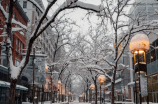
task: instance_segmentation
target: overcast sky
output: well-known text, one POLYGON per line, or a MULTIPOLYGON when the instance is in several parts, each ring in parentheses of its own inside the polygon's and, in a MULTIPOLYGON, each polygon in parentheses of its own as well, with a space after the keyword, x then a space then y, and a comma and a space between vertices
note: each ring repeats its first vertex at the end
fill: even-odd
MULTIPOLYGON (((77 22, 77 26, 78 24, 81 28, 78 29, 78 31, 85 33, 87 30, 89 26, 89 23, 85 17, 85 16, 87 12, 87 11, 80 9, 75 9, 75 11, 69 15, 70 18, 77 22)), ((101 4, 101 0, 80 0, 78 1, 83 1, 83 2, 92 4, 99 5, 101 4)), ((98 17, 95 15, 93 16, 91 16, 91 21, 95 23, 98 21, 98 17)), ((45 8, 46 7, 48 3, 47 0, 42 0, 44 4, 45 8)), ((59 5, 65 1, 66 0, 57 0, 60 2, 57 2, 57 5, 59 5)), ((54 12, 52 11, 56 9, 52 8, 51 11, 50 13, 49 11, 49 15, 52 16, 50 15, 54 12)))

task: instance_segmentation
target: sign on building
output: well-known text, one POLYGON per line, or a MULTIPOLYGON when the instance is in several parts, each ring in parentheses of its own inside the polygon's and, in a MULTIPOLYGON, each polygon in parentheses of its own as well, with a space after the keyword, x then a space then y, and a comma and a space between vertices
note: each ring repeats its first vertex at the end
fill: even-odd
MULTIPOLYGON (((45 61, 46 55, 39 54, 41 55, 36 55, 35 58, 36 62, 35 60, 35 82, 39 83, 40 84, 45 84, 46 82, 46 80, 45 75, 46 77, 45 72, 45 61)), ((22 76, 24 76, 28 78, 28 83, 32 83, 33 81, 33 55, 30 55, 29 61, 27 65, 23 71, 22 74, 22 76)))
POLYGON ((147 83, 147 77, 141 75, 140 78, 141 91, 141 95, 144 96, 148 96, 147 83))

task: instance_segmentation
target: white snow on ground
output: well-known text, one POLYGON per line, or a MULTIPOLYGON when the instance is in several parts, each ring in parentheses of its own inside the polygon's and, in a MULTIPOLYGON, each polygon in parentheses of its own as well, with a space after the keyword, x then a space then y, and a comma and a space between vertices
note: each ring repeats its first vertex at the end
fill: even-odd
MULTIPOLYGON (((61 103, 51 103, 54 104, 66 104, 68 102, 63 102, 61 103)), ((22 104, 32 104, 34 103, 26 102, 22 102, 22 104)), ((44 104, 50 104, 50 101, 45 101, 44 104)), ((38 102, 38 104, 41 104, 41 102, 38 102)))
MULTIPOLYGON (((73 102, 69 102, 69 104, 90 104, 92 103, 87 103, 75 101, 73 102)), ((116 103, 129 104, 136 104, 133 102, 114 102, 116 103)), ((51 103, 54 104, 64 104, 68 102, 63 102, 61 103, 51 103)), ((32 104, 34 103, 24 102, 21 104, 32 104)), ((44 102, 44 104, 51 104, 49 103, 51 102, 48 101, 44 102)), ((158 104, 158 103, 155 103, 149 102, 149 104, 158 104)), ((105 104, 112 104, 109 102, 105 102, 105 104)), ((148 104, 145 102, 141 103, 144 104, 148 104)), ((41 104, 41 102, 37 103, 40 104, 41 104)))

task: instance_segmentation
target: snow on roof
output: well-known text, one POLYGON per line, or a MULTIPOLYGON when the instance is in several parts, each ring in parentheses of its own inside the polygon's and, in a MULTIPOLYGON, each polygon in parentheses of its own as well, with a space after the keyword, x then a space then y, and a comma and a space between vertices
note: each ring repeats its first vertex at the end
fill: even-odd
POLYGON ((2 67, 6 69, 8 68, 2 65, 0 65, 2 67))
MULTIPOLYGON (((1 81, 0 82, 0 86, 5 87, 10 87, 10 83, 9 82, 1 81)), ((16 89, 24 90, 27 91, 28 89, 28 88, 20 85, 16 85, 16 89)))
MULTIPOLYGON (((123 80, 121 79, 123 78, 118 78, 120 79, 115 80, 115 83, 117 83, 123 80)), ((108 87, 112 84, 110 83, 105 86, 106 87, 108 87)))

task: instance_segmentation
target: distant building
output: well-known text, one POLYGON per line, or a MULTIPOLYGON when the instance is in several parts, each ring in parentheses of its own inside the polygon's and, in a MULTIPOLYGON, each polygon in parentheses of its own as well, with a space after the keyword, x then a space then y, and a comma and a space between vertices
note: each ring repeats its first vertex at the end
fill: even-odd
MULTIPOLYGON (((36 40, 34 45, 35 45, 41 48, 42 49, 37 49, 36 47, 36 54, 43 54, 47 55, 46 62, 46 64, 51 65, 53 62, 53 57, 55 56, 53 56, 55 44, 55 39, 57 38, 54 34, 52 30, 52 26, 50 25, 36 40)), ((23 9, 30 20, 30 23, 29 21, 27 28, 28 26, 28 30, 27 34, 29 34, 27 38, 28 41, 30 37, 38 23, 40 18, 41 17, 43 13, 31 3, 29 1, 25 0, 18 0, 20 4, 23 8, 23 9)), ((50 98, 49 99, 50 91, 50 86, 49 88, 50 84, 50 73, 47 73, 47 71, 49 71, 50 70, 46 70, 46 83, 44 86, 45 98, 45 100, 49 100, 50 98)), ((56 54, 55 59, 57 61, 61 58, 62 50, 65 48, 62 48, 58 50, 56 54)), ((45 10, 42 0, 35 0, 42 9, 45 10)), ((53 84, 53 89, 54 91, 58 89, 57 88, 56 84, 53 84)), ((47 20, 51 17, 48 17, 44 19, 44 23, 43 24, 48 21, 47 20)), ((56 69, 54 70, 59 71, 57 67, 54 68, 56 69)), ((54 82, 56 82, 55 80, 54 82)))

